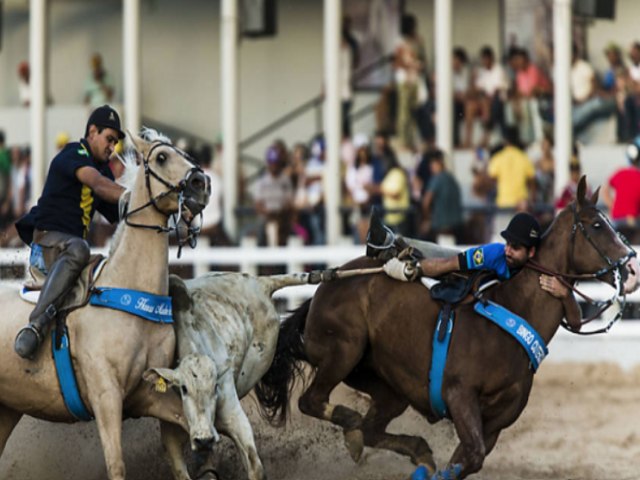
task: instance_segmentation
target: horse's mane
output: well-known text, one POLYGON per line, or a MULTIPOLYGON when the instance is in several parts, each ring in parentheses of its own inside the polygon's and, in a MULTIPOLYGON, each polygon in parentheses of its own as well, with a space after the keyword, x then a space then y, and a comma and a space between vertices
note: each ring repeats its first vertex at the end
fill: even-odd
MULTIPOLYGON (((122 212, 126 211, 132 189, 134 188, 136 179, 140 168, 139 159, 141 154, 135 148, 127 150, 122 156, 117 157, 124 166, 123 174, 117 179, 117 183, 125 188, 125 192, 121 195, 119 203, 119 210, 121 214, 120 216, 122 220, 122 212)), ((142 127, 139 135, 141 139, 149 143, 160 142, 172 144, 171 140, 165 135, 153 129, 146 127, 142 127)), ((123 230, 121 222, 114 234, 110 245, 109 256, 112 255, 119 242, 123 230)))

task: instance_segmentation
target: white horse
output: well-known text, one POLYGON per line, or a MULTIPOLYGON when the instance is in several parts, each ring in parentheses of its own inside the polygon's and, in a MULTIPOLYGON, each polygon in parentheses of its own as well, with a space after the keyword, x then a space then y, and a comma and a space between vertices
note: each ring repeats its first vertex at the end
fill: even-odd
MULTIPOLYGON (((266 477, 255 444, 252 428, 239 400, 249 393, 272 364, 279 332, 280 320, 271 297, 276 290, 289 286, 311 283, 309 274, 301 273, 257 277, 247 274, 213 272, 185 282, 173 274, 170 278, 170 286, 180 362, 176 370, 154 368, 145 374, 145 379, 154 383, 160 378, 180 391, 187 421, 192 428, 198 428, 199 419, 190 413, 207 392, 213 403, 208 405, 217 430, 231 438, 237 447, 250 480, 262 480, 266 477)), ((163 443, 170 456, 175 479, 185 480, 189 478, 182 454, 182 446, 186 439, 184 432, 172 425, 162 424, 163 443)), ((200 471, 201 476, 210 470, 208 465, 200 471)))
MULTIPOLYGON (((152 416, 188 428, 182 412, 180 398, 176 395, 163 395, 142 381, 142 374, 150 367, 172 366, 174 360, 175 338, 173 325, 153 323, 133 315, 105 308, 86 306, 70 313, 67 319, 72 361, 81 398, 90 414, 95 417, 104 454, 108 478, 112 480, 124 480, 125 474, 121 443, 122 417, 152 416)), ((143 291, 158 295, 168 295, 168 239, 166 233, 168 216, 179 211, 184 203, 194 215, 206 205, 210 192, 209 180, 188 158, 165 138, 152 131, 147 134, 147 139, 133 138, 143 166, 131 175, 129 210, 114 237, 109 259, 97 282, 96 287, 115 287, 143 291)), ((51 335, 47 337, 33 361, 24 360, 15 353, 12 344, 18 330, 25 325, 33 306, 20 299, 15 289, 4 286, 0 290, 0 302, 3 314, 0 330, 0 456, 13 429, 24 414, 50 421, 71 423, 77 420, 66 408, 61 394, 51 353, 51 335)))

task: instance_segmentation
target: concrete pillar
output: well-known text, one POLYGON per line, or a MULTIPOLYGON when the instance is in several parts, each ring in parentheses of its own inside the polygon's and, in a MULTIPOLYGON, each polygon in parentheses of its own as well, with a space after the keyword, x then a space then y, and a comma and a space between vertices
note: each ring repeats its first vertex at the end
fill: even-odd
POLYGON ((435 0, 435 35, 436 85, 437 112, 436 139, 437 146, 445 152, 449 168, 451 168, 451 157, 453 146, 453 112, 452 63, 452 6, 453 0, 435 0))
POLYGON ((237 220, 234 212, 238 199, 238 144, 239 140, 238 123, 238 112, 239 106, 237 84, 238 86, 238 5, 236 0, 222 0, 221 9, 221 118, 223 144, 223 161, 222 165, 223 179, 224 224, 229 235, 235 239, 238 233, 237 220))
POLYGON ((340 64, 341 24, 341 0, 325 0, 324 7, 324 80, 325 102, 324 129, 326 146, 325 155, 324 197, 326 220, 326 239, 328 245, 337 245, 340 235, 340 214, 339 210, 341 201, 340 174, 340 146, 342 137, 341 126, 340 64))
POLYGON ((554 191, 556 196, 560 195, 569 178, 568 166, 572 149, 572 107, 570 87, 570 72, 572 49, 572 19, 571 0, 554 0, 553 11, 554 93, 554 114, 555 170, 554 191))
POLYGON ((30 10, 29 36, 30 80, 31 97, 30 102, 31 154, 31 204, 35 204, 42 192, 48 163, 46 157, 45 113, 46 105, 46 69, 47 65, 46 56, 47 18, 47 0, 30 0, 29 6, 30 10))
POLYGON ((123 58, 124 80, 124 109, 123 116, 125 128, 136 135, 139 131, 141 126, 141 106, 140 93, 141 89, 140 62, 140 0, 123 0, 123 58))

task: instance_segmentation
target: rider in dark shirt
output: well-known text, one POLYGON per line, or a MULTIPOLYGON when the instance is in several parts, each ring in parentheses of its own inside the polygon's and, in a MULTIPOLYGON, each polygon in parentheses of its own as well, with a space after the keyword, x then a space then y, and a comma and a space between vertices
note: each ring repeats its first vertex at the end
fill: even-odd
POLYGON ((118 220, 118 200, 125 189, 116 183, 108 163, 117 143, 125 136, 120 127, 120 120, 117 112, 109 106, 105 105, 93 111, 87 123, 84 139, 67 144, 51 163, 42 195, 35 206, 15 224, 22 240, 32 247, 32 256, 41 252, 47 276, 35 308, 31 314, 28 325, 19 331, 15 343, 15 350, 23 358, 33 358, 48 326, 55 317, 61 301, 88 262, 91 251, 86 239, 93 214, 97 210, 113 223, 118 220))

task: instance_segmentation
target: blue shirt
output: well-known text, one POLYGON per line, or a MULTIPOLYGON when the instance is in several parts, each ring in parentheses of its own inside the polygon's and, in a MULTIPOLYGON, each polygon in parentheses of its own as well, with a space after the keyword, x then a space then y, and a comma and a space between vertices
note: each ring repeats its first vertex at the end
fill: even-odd
POLYGON ((86 167, 94 168, 112 181, 114 177, 107 162, 98 162, 92 157, 87 141, 83 139, 79 142, 73 142, 66 145, 60 153, 52 160, 46 180, 43 192, 37 204, 27 215, 27 222, 37 229, 43 231, 55 231, 69 234, 86 239, 93 214, 97 210, 105 216, 112 223, 118 221, 118 207, 97 197, 91 189, 78 180, 75 173, 79 168, 86 167))
POLYGON ((514 272, 511 271, 506 262, 505 249, 505 245, 501 243, 492 243, 469 249, 460 254, 460 265, 462 270, 490 270, 495 272, 499 279, 504 280, 511 278, 514 272))

